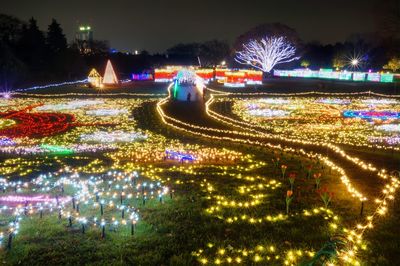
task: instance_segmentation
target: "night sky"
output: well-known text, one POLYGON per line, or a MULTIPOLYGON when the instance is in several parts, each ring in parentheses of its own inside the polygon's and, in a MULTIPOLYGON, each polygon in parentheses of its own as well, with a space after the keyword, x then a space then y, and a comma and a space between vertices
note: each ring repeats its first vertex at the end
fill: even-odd
POLYGON ((373 0, 272 0, 205 0, 201 1, 165 0, 111 0, 107 1, 99 0, 1 0, 0 12, 16 16, 27 21, 32 15, 36 18, 42 30, 46 29, 52 18, 56 18, 62 26, 69 40, 72 41, 75 32, 79 24, 90 24, 94 31, 94 39, 110 40, 111 47, 127 51, 140 50, 144 49, 151 52, 162 52, 169 47, 180 42, 206 41, 215 38, 232 42, 239 35, 252 27, 261 23, 272 22, 280 22, 295 28, 299 33, 301 38, 306 41, 316 40, 325 43, 333 43, 337 41, 343 41, 352 33, 365 33, 374 31, 373 0))

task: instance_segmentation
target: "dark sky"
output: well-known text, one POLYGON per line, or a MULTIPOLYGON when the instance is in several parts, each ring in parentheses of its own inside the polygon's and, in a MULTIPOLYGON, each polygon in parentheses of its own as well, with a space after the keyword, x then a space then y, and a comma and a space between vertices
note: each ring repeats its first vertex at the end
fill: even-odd
POLYGON ((317 40, 323 43, 333 43, 337 41, 342 41, 352 33, 364 33, 374 31, 373 0, 224 0, 203 0, 199 1, 167 0, 96 0, 1 0, 0 7, 0 12, 16 16, 27 21, 32 15, 37 19, 42 30, 46 29, 52 18, 56 18, 62 25, 69 41, 73 38, 75 31, 80 23, 90 24, 94 31, 94 39, 100 39, 109 40, 112 47, 122 50, 147 50, 151 52, 162 52, 169 47, 180 42, 204 41, 215 38, 222 39, 232 42, 239 35, 257 24, 268 22, 282 22, 296 29, 305 41, 317 40))

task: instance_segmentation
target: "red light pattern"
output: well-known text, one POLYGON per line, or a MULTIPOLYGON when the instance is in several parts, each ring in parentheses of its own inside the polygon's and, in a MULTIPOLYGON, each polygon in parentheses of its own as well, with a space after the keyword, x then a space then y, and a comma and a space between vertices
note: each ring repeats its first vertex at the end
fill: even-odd
POLYGON ((12 138, 21 138, 25 137, 34 138, 40 138, 53 135, 67 131, 70 127, 76 126, 72 123, 75 122, 75 116, 70 114, 52 113, 31 113, 30 111, 34 108, 41 105, 32 105, 28 107, 21 110, 15 111, 11 111, 3 113, 0 113, 0 118, 11 119, 17 123, 13 126, 6 128, 0 130, 0 136, 6 136, 12 138))
POLYGON ((80 126, 99 126, 97 125, 106 126, 113 125, 115 124, 99 123, 85 124, 79 123, 75 123, 76 118, 73 114, 57 113, 34 113, 29 111, 43 104, 32 105, 21 110, 2 113, 0 113, 1 118, 14 120, 16 124, 8 128, 0 129, 0 136, 3 136, 11 138, 22 138, 26 137, 31 138, 41 138, 62 133, 67 131, 73 127, 80 126))

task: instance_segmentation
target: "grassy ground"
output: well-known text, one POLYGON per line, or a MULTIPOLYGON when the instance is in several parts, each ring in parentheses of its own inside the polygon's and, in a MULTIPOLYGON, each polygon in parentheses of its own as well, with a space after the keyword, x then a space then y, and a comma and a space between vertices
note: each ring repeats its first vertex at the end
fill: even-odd
MULTIPOLYGON (((399 245, 399 243, 392 231, 399 226, 397 218, 398 214, 396 205, 391 205, 390 207, 394 208, 394 212, 390 214, 386 219, 380 219, 378 225, 379 230, 374 230, 367 234, 367 240, 370 241, 370 249, 363 254, 365 263, 368 265, 375 265, 375 263, 379 263, 379 265, 392 265, 391 263, 398 261, 399 259, 395 252, 399 245), (378 241, 383 239, 386 237, 391 240, 387 242, 378 241)), ((362 192, 367 193, 370 199, 372 199, 379 195, 382 185, 379 179, 367 173, 363 174, 363 171, 360 172, 358 168, 352 166, 347 163, 344 163, 345 167, 352 178, 351 179, 362 192)), ((370 151, 363 149, 349 147, 344 148, 349 154, 359 156, 363 159, 374 163, 379 167, 384 167, 387 169, 397 169, 399 157, 391 152, 375 151, 370 151)), ((184 103, 177 105, 167 105, 164 109, 186 122, 203 125, 206 118, 202 117, 198 114, 195 116, 189 116, 184 114, 192 114, 194 110, 199 107, 190 107, 184 103), (187 109, 183 113, 183 109, 187 109), (188 110, 192 108, 193 110, 188 110)), ((342 161, 340 165, 344 165, 342 161)), ((321 151, 324 155, 324 151, 321 151)))
MULTIPOLYGON (((65 219, 59 220, 57 216, 33 217, 23 221, 20 232, 13 242, 13 247, 9 252, 4 249, 0 252, 1 260, 8 264, 36 265, 51 264, 82 265, 86 264, 97 265, 193 265, 204 259, 213 262, 218 259, 227 261, 230 257, 237 259, 239 255, 244 264, 253 264, 257 255, 266 263, 267 258, 271 259, 270 265, 281 265, 285 259, 286 252, 292 250, 317 251, 335 232, 330 223, 340 226, 350 226, 358 217, 359 204, 345 194, 345 189, 335 174, 329 171, 315 161, 292 155, 276 153, 270 150, 250 146, 215 142, 185 134, 161 125, 154 109, 154 103, 149 103, 134 112, 140 127, 157 132, 169 137, 213 147, 227 147, 244 153, 253 155, 252 162, 246 161, 224 167, 220 165, 203 165, 195 166, 188 173, 187 166, 163 164, 153 166, 165 170, 158 176, 163 179, 170 178, 170 185, 175 191, 174 198, 163 204, 149 205, 141 209, 141 221, 134 236, 130 236, 129 229, 121 229, 116 232, 106 231, 106 238, 102 240, 100 229, 90 228, 82 235, 80 226, 76 224, 71 228, 65 219), (323 173, 322 185, 337 192, 332 203, 333 215, 318 208, 324 205, 315 190, 314 181, 307 178, 306 165, 312 165, 313 172, 323 173), (285 218, 285 195, 290 186, 287 177, 282 178, 280 170, 273 167, 272 160, 278 157, 288 166, 288 171, 296 171, 298 176, 295 182, 295 196, 290 209, 290 217, 285 218), (233 208, 221 206, 221 211, 209 212, 210 208, 218 206, 217 196, 222 196, 229 202, 251 202, 255 195, 263 195, 255 206, 233 208), (259 246, 274 247, 274 251, 259 250, 259 246), (239 217, 238 221, 229 222, 229 218, 239 217), (305 209, 310 211, 310 216, 302 214, 305 209), (254 223, 249 218, 255 219, 263 221, 254 223), (266 220, 269 214, 275 221, 266 220), (226 248, 224 255, 217 253, 226 248), (244 256, 243 251, 249 252, 250 256, 244 256), (256 162, 267 162, 263 165, 256 162), (246 193, 239 192, 244 189, 246 193)), ((297 262, 307 260, 311 257, 305 254, 296 258, 297 262)))
MULTIPOLYGON (((172 105, 167 105, 164 110, 185 121, 188 122, 201 125, 205 125, 208 118, 198 112, 193 111, 198 110, 199 106, 191 106, 186 103, 175 103, 172 105)), ((348 221, 358 221, 359 205, 353 202, 344 203, 348 199, 344 188, 340 186, 338 179, 328 178, 330 187, 337 193, 340 193, 337 196, 338 202, 333 206, 342 212, 346 213, 348 221)), ((285 162, 289 164, 289 169, 300 172, 303 172, 299 187, 300 193, 307 195, 316 195, 312 188, 313 184, 312 181, 307 183, 307 179, 305 177, 304 170, 299 169, 302 165, 306 165, 307 163, 301 161, 298 157, 296 162, 288 162, 286 159, 285 162)), ((240 145, 229 143, 220 143, 221 146, 228 146, 232 148, 237 147, 238 150, 250 151, 258 156, 267 162, 276 157, 271 155, 271 151, 260 148, 249 147, 245 145, 240 145)), ((153 130, 160 130, 160 133, 182 138, 184 134, 166 129, 166 133, 154 126, 155 125, 151 121, 145 124, 149 126, 153 125, 153 130)), ((306 205, 311 206, 317 206, 318 198, 309 199, 302 202, 306 205)), ((284 206, 283 197, 278 195, 277 197, 270 197, 275 201, 279 202, 277 206, 284 206)), ((271 174, 277 178, 277 172, 279 175, 279 170, 276 170, 271 174)), ((265 207, 258 211, 258 213, 262 213, 269 208, 265 207)), ((283 234, 283 237, 291 238, 288 236, 293 234, 283 234)), ((284 229, 279 229, 279 225, 273 225, 279 231, 284 229)), ((232 181, 224 182, 224 186, 231 183, 232 181)), ((269 230, 265 229, 271 234, 272 227, 269 230)), ((284 194, 285 190, 283 190, 280 195, 284 194)), ((214 126, 211 122, 208 126, 214 126)), ((309 230, 313 230, 307 227, 306 231, 309 230)), ((296 203, 301 205, 302 201, 296 203)), ((299 197, 303 200, 303 195, 299 197)), ((191 137, 191 141, 193 141, 193 137, 191 137)), ((301 234, 305 234, 303 230, 301 234)), ((204 141, 204 138, 199 140, 204 141)), ((286 185, 286 189, 288 189, 287 184, 286 185)), ((292 156, 288 156, 289 159, 292 156)), ((319 171, 315 169, 314 171, 319 171)))
MULTIPOLYGON (((227 142, 218 142, 190 135, 163 125, 156 113, 154 101, 134 110, 134 116, 138 121, 139 127, 185 142, 220 148, 227 148, 252 155, 252 163, 245 160, 234 165, 198 165, 188 169, 189 165, 173 164, 159 164, 152 167, 164 170, 157 175, 162 179, 169 179, 168 185, 175 191, 174 197, 161 204, 155 202, 140 209, 141 219, 133 237, 128 227, 120 229, 116 232, 107 229, 105 239, 101 239, 101 231, 97 228, 89 228, 83 235, 77 223, 71 228, 65 219, 59 220, 56 215, 24 219, 10 251, 0 250, 0 258, 3 264, 18 265, 195 265, 201 262, 213 263, 219 260, 225 263, 240 258, 243 265, 254 265, 260 256, 259 265, 281 265, 287 258, 289 251, 303 251, 303 255, 296 255, 293 264, 308 261, 311 257, 304 251, 317 251, 334 235, 341 235, 341 226, 350 227, 359 221, 360 203, 347 195, 346 189, 340 181, 338 175, 317 162, 295 155, 281 153, 265 148, 227 142), (306 169, 308 165, 312 165, 312 173, 322 172, 321 185, 336 193, 329 208, 333 214, 320 209, 324 204, 316 191, 314 179, 310 178, 306 169), (295 193, 291 205, 289 218, 285 216, 285 194, 290 187, 287 174, 293 171, 297 173, 294 189, 295 193), (229 207, 230 202, 252 202, 256 195, 262 195, 256 205, 251 207, 229 207), (281 169, 274 167, 272 160, 278 158, 288 167, 286 177, 282 177, 281 169), (267 215, 277 220, 268 222, 267 215), (312 215, 304 215, 304 210, 308 210, 312 215), (336 223, 338 230, 331 225, 336 223), (229 204, 224 207, 224 200, 229 204)), ((399 225, 398 205, 394 205, 395 212, 389 214, 388 219, 380 221, 367 235, 367 250, 362 252, 364 265, 396 265, 400 263, 400 258, 397 254, 400 243, 397 238, 399 225)), ((166 106, 166 111, 178 118, 191 123, 223 129, 228 128, 209 119, 200 111, 183 103, 166 106)), ((158 85, 148 90, 154 92, 165 92, 164 87, 158 85)), ((144 93, 148 91, 139 85, 137 92, 144 93)), ((62 88, 59 93, 71 92, 70 88, 62 88)), ((87 89, 77 88, 73 92, 81 92, 87 89)), ((118 92, 131 92, 127 88, 118 92)), ((53 93, 52 89, 40 93, 53 93)), ((366 214, 371 210, 366 205, 366 214)), ((316 85, 310 81, 310 88, 316 85)), ((366 182, 366 186, 375 184, 366 182)))

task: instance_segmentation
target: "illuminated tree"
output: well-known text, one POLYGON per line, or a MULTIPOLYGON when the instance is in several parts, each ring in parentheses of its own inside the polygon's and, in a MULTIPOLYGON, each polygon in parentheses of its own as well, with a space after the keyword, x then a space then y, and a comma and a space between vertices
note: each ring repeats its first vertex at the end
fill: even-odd
POLYGON ((287 42, 285 37, 266 37, 259 40, 252 40, 245 44, 243 44, 243 50, 236 53, 235 59, 238 63, 252 66, 264 72, 270 72, 275 66, 279 64, 291 62, 300 58, 295 56, 296 50, 297 49, 288 42, 287 42))
POLYGON ((346 62, 344 58, 340 55, 336 55, 333 59, 333 60, 332 64, 334 68, 339 69, 341 69, 345 67, 346 66, 346 62))
POLYGON ((400 58, 392 58, 392 60, 391 58, 387 64, 383 66, 383 69, 392 70, 390 71, 395 72, 400 69, 400 58))
POLYGON ((119 81, 118 80, 112 65, 110 60, 108 60, 107 63, 105 72, 103 80, 103 84, 118 84, 119 81))
POLYGON ((301 66, 307 68, 310 66, 310 61, 306 60, 302 60, 301 62, 301 66))
POLYGON ((286 41, 290 42, 293 45, 297 47, 301 47, 303 43, 295 29, 292 28, 284 24, 280 23, 263 23, 252 28, 242 34, 236 38, 235 42, 233 47, 235 51, 241 50, 244 43, 248 43, 251 40, 260 40, 267 36, 272 37, 272 36, 276 37, 285 36, 286 41))

